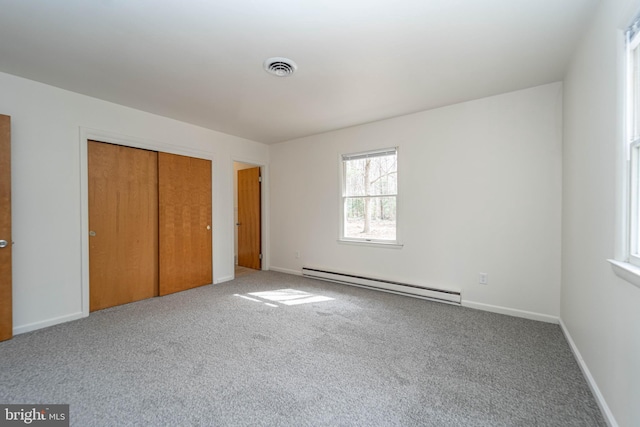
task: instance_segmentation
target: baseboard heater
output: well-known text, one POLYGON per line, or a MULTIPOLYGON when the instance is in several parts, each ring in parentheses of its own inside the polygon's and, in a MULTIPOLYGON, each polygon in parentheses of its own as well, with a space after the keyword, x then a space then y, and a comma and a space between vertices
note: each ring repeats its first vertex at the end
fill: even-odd
POLYGON ((366 277, 358 275, 335 272, 317 268, 303 267, 302 272, 303 276, 337 283, 361 287, 414 297, 461 305, 461 293, 457 291, 437 289, 418 285, 401 283, 393 281, 366 277))

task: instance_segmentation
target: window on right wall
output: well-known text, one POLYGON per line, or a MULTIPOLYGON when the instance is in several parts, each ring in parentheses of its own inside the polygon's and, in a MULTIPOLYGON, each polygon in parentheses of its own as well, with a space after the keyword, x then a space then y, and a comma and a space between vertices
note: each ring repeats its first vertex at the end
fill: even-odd
POLYGON ((626 55, 625 68, 620 76, 624 75, 624 124, 623 135, 620 152, 621 178, 618 189, 620 197, 620 202, 619 241, 616 250, 616 258, 608 260, 612 266, 614 273, 622 279, 640 288, 640 13, 625 33, 625 46, 620 46, 621 50, 626 47, 626 55))
POLYGON ((626 97, 626 128, 625 137, 627 153, 629 177, 629 203, 628 246, 629 262, 640 267, 640 24, 637 20, 627 31, 627 74, 626 97))
POLYGON ((392 148, 342 155, 342 173, 341 240, 355 242, 389 244, 397 244, 397 217, 398 173, 397 148, 392 148))

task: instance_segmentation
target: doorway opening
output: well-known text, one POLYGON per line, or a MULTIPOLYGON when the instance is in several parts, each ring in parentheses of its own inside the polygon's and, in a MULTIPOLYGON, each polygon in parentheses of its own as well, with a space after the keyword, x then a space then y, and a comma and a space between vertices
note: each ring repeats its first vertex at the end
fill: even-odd
POLYGON ((261 188, 262 178, 261 167, 257 165, 234 161, 234 179, 234 221, 235 225, 234 240, 234 251, 235 277, 249 274, 262 269, 262 193, 261 188))

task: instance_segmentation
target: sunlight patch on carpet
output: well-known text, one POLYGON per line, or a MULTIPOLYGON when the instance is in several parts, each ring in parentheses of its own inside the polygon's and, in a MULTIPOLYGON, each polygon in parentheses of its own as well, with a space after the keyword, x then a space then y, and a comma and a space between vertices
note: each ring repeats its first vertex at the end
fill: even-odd
POLYGON ((249 295, 290 306, 295 305, 319 302, 333 300, 334 298, 319 295, 315 295, 307 292, 293 289, 282 289, 278 290, 248 293, 249 295))
POLYGON ((234 296, 236 296, 252 301, 257 302, 261 302, 261 301, 254 298, 252 298, 242 295, 238 294, 234 294, 234 296))

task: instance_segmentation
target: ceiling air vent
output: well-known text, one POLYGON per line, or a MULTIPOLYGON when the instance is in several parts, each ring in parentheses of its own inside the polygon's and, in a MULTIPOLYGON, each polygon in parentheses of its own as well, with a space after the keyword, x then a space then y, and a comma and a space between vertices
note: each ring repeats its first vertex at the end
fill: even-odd
POLYGON ((297 69, 297 65, 291 60, 287 58, 279 57, 273 57, 265 60, 264 65, 264 69, 269 73, 275 75, 279 77, 286 77, 294 73, 297 69))

